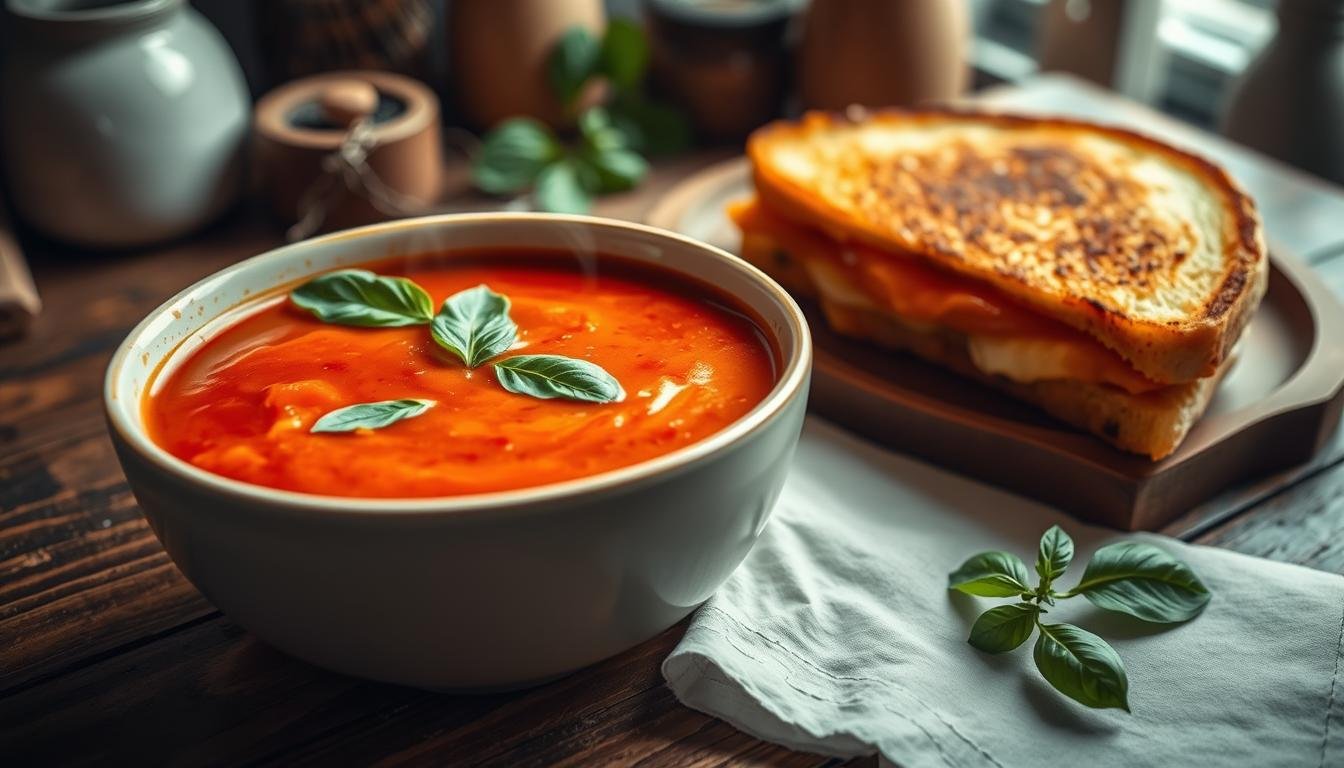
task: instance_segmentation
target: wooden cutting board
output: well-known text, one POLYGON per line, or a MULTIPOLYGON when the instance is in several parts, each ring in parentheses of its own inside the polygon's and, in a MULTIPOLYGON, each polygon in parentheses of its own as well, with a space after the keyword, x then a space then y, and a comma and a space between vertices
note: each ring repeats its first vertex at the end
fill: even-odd
MULTIPOLYGON (((816 411, 880 443, 1061 508, 1081 518, 1129 530, 1157 528, 1227 486, 1308 460, 1332 434, 1344 405, 1344 310, 1305 264, 1290 254, 1275 250, 1267 295, 1238 347, 1238 357, 1206 413, 1175 453, 1158 463, 1123 452, 1000 393, 911 356, 887 351, 831 333, 817 311, 810 312, 816 354, 810 406, 816 411)), ((647 222, 737 253, 739 234, 723 212, 727 202, 751 195, 748 161, 740 157, 706 169, 672 188, 647 216, 647 222)))

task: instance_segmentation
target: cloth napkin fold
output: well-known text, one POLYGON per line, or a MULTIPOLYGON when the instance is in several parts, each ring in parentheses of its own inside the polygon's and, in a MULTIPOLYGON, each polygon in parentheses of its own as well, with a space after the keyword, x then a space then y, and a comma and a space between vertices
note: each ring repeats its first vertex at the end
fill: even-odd
POLYGON ((1061 587, 1073 585, 1095 549, 1124 535, 1077 522, 1054 510, 878 449, 822 421, 810 418, 775 516, 745 563, 699 612, 661 671, 683 704, 726 720, 747 733, 801 750, 839 756, 873 754, 909 768, 1081 764, 1094 768, 1153 765, 1344 766, 1344 681, 1337 681, 1344 621, 1344 577, 1154 536, 1149 540, 1187 562, 1212 590, 1213 598, 1203 614, 1184 625, 1156 626, 1102 612, 1080 597, 1059 603, 1050 615, 1097 633, 1114 646, 1127 668, 1132 712, 1088 710, 1057 693, 1038 675, 1031 658, 1031 642, 999 657, 981 654, 965 642, 978 612, 1005 602, 950 593, 946 576, 971 554, 992 548, 1015 552, 1031 567, 1041 532, 1057 522, 1074 538, 1078 551, 1061 587))

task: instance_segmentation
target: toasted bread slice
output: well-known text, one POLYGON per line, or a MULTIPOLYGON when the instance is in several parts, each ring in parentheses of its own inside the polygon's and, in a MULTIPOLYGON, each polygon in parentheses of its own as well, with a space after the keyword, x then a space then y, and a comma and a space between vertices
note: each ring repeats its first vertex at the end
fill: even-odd
POLYGON ((1090 334, 1151 380, 1165 384, 1192 382, 1218 372, 1265 291, 1269 266, 1255 205, 1220 167, 1134 132, 1076 121, 941 110, 878 112, 854 121, 838 115, 809 113, 800 122, 776 121, 753 134, 748 145, 758 195, 770 209, 843 242, 861 242, 990 284, 1038 313, 1090 334))
POLYGON ((862 293, 830 280, 823 289, 814 274, 797 261, 776 250, 744 248, 743 256, 780 282, 791 293, 820 303, 830 327, 840 334, 872 342, 887 348, 909 352, 1036 406, 1064 422, 1086 430, 1121 449, 1158 460, 1172 454, 1207 407, 1223 374, 1232 363, 1229 356, 1211 376, 1192 382, 1170 385, 1155 391, 1135 394, 1108 385, 1070 380, 1017 381, 984 372, 972 359, 969 338, 956 332, 914 326, 873 305, 862 293))

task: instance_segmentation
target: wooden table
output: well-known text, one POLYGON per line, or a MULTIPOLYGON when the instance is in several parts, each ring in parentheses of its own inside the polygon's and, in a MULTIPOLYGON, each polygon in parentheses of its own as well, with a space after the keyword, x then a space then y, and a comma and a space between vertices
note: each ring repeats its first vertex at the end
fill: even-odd
MULTIPOLYGON (((79 253, 27 238, 29 253, 47 307, 28 339, 0 347, 0 764, 135 763, 459 763, 517 766, 540 764, 743 765, 829 765, 839 761, 781 750, 679 705, 663 684, 657 668, 684 630, 679 626, 621 656, 549 685, 516 694, 457 697, 356 680, 317 669, 271 650, 214 609, 176 570, 147 526, 117 466, 103 423, 100 394, 104 369, 114 347, 144 314, 191 281, 279 242, 278 232, 257 214, 242 212, 193 239, 146 252, 100 255, 79 253)), ((1344 571, 1344 442, 1341 437, 1309 465, 1238 487, 1181 518, 1166 531, 1185 539, 1333 571, 1344 571)), ((1192 137, 1183 129, 1070 79, 1044 78, 1022 88, 993 94, 993 100, 1055 111, 1078 111, 1175 132, 1227 161, 1260 200, 1271 236, 1311 258, 1337 292, 1344 294, 1344 193, 1218 142, 1192 137)), ((726 153, 700 153, 661 166, 640 192, 602 201, 599 213, 638 219, 669 183, 726 153)))

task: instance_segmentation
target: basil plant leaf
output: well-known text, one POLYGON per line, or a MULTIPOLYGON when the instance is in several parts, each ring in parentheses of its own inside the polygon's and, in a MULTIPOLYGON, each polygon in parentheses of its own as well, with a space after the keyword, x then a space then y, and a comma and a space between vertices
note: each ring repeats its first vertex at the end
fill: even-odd
POLYGON ((587 213, 591 204, 591 195, 580 179, 580 172, 571 161, 559 161, 545 168, 538 179, 534 192, 535 203, 541 210, 557 213, 587 213))
POLYGON ((976 620, 971 629, 968 643, 977 649, 989 653, 1002 653, 1013 650, 1026 641, 1034 629, 1040 606, 1024 602, 996 607, 986 611, 976 620))
POLYGON ((405 278, 379 276, 367 270, 347 269, 323 274, 294 289, 290 295, 291 301, 297 306, 310 312, 323 322, 364 327, 391 327, 426 324, 434 315, 432 299, 420 286, 405 278))
POLYGON ((691 130, 689 122, 681 112, 674 108, 639 96, 619 94, 609 109, 611 123, 622 135, 628 148, 645 154, 662 155, 682 151, 691 145, 691 130))
POLYGON ((399 421, 421 415, 436 403, 432 400, 410 399, 393 400, 356 404, 331 411, 319 418, 309 430, 313 433, 330 433, 349 432, 359 429, 380 429, 399 421))
POLYGON ((595 172, 599 191, 604 193, 628 190, 636 186, 644 177, 648 170, 648 163, 635 152, 624 149, 614 149, 587 155, 584 159, 595 172))
POLYGON ((1119 708, 1128 712, 1128 680, 1122 661, 1113 648, 1098 636, 1070 624, 1041 624, 1038 638, 1033 651, 1035 663, 1042 676, 1058 691, 1080 703, 1093 708, 1119 708))
POLYGON ((600 70, 617 88, 628 89, 636 87, 643 79, 649 60, 649 48, 643 32, 639 25, 627 19, 614 19, 609 22, 602 40, 599 59, 600 70))
POLYGON ((507 358, 495 364, 494 369, 498 381, 507 391, 543 399, 559 398, 598 403, 608 403, 623 399, 624 393, 618 381, 602 368, 585 360, 555 355, 521 355, 507 358))
POLYGON ((1188 620, 1201 612, 1211 598, 1209 590, 1189 567, 1165 551, 1144 542, 1126 541, 1109 545, 1098 550, 1091 559, 1079 584, 1069 591, 1066 596, 1081 594, 1099 608, 1128 614, 1149 622, 1172 623, 1188 620))
POLYGON ((589 151, 601 152, 626 148, 629 142, 624 133, 614 124, 608 111, 601 107, 593 107, 583 112, 578 121, 581 135, 589 151))
POLYGON ((500 195, 517 193, 532 186, 543 169, 561 156, 562 147, 549 129, 537 121, 529 118, 512 118, 500 124, 484 138, 481 150, 473 164, 473 182, 477 188, 487 193, 500 195))
POLYGON ((1043 582, 1049 583, 1063 574, 1069 565, 1074 555, 1074 542, 1058 525, 1054 525, 1044 533, 1040 541, 1037 560, 1035 568, 1043 582))
POLYGON ((474 368, 509 349, 517 339, 517 326, 509 317, 510 303, 508 298, 491 290, 483 284, 455 294, 446 300, 431 323, 431 336, 437 344, 456 355, 470 368, 474 368))
POLYGON ((989 597, 1011 597, 1030 591, 1027 582, 1029 578, 1025 564, 1016 556, 1002 551, 989 551, 975 555, 962 564, 958 569, 949 575, 949 587, 968 594, 989 597))
POLYGON ((601 51, 600 44, 586 28, 573 27, 564 34, 549 55, 547 63, 547 77, 553 91, 563 104, 567 106, 573 103, 589 78, 597 72, 601 51))

